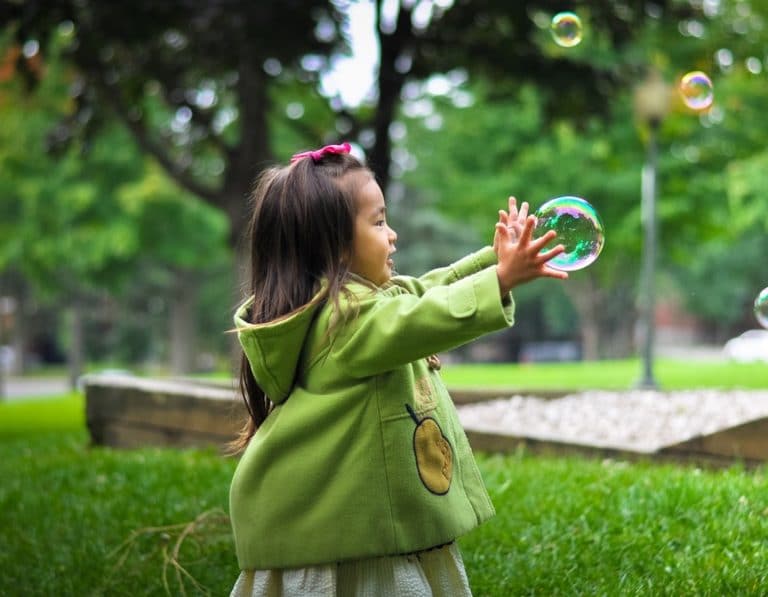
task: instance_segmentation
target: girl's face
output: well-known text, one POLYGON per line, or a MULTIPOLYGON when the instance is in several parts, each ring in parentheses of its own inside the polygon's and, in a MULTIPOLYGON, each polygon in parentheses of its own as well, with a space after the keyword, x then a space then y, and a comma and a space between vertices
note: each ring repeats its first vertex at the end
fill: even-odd
POLYGON ((360 188, 356 197, 357 213, 354 224, 354 232, 350 271, 368 280, 378 286, 383 285, 392 277, 393 263, 391 256, 396 251, 395 244, 398 235, 386 224, 386 209, 382 191, 372 176, 366 180, 360 188))

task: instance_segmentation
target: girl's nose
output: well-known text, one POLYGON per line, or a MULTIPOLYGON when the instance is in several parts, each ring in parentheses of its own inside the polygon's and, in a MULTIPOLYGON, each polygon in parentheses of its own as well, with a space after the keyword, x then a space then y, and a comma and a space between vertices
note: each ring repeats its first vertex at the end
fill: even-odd
POLYGON ((396 242, 397 238, 397 234, 392 228, 388 226, 390 234, 389 235, 390 242, 393 244, 396 242))

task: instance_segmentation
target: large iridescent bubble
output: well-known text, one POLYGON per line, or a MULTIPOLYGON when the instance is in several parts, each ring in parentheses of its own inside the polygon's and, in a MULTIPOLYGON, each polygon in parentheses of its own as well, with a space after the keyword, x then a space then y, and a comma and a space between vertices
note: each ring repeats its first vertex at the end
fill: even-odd
POLYGON ((763 328, 768 328, 768 287, 765 287, 759 294, 755 300, 754 305, 754 313, 757 320, 763 328))
POLYGON ((690 108, 696 110, 704 110, 710 107, 713 102, 714 97, 713 84, 709 77, 702 71, 693 71, 684 75, 681 79, 679 85, 679 90, 684 103, 690 108))
POLYGON ((564 244, 565 252, 550 260, 547 264, 553 268, 565 271, 572 271, 585 268, 596 260, 604 245, 604 235, 603 224, 597 212, 592 205, 582 198, 573 196, 562 196, 550 200, 541 205, 535 213, 537 220, 533 235, 536 239, 552 229, 558 234, 553 243, 564 244))
POLYGON ((550 26, 550 31, 555 42, 562 47, 570 48, 579 44, 582 39, 582 24, 580 18, 575 14, 571 12, 560 12, 553 17, 550 26))

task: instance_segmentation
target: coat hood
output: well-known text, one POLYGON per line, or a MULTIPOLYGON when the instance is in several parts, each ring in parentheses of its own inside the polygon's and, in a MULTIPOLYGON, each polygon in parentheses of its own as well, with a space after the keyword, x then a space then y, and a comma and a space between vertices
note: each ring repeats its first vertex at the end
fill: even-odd
POLYGON ((293 386, 301 355, 309 329, 318 310, 323 305, 326 292, 322 289, 306 305, 278 319, 262 324, 253 324, 248 322, 248 311, 254 301, 253 296, 242 304, 236 311, 234 319, 239 341, 249 362, 254 377, 269 399, 276 404, 284 402, 290 393, 293 386))

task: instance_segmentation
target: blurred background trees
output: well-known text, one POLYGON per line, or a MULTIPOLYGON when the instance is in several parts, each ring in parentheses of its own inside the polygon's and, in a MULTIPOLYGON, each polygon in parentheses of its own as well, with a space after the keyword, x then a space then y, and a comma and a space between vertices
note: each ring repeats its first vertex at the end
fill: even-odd
POLYGON ((584 1, 298 1, 175 0, 167 2, 98 3, 90 0, 0 1, 0 293, 14 309, 13 323, 0 330, 0 343, 17 345, 19 354, 67 353, 74 379, 85 361, 164 364, 178 374, 226 364, 230 315, 240 295, 248 191, 260 169, 299 150, 345 139, 353 141, 384 185, 400 241, 398 268, 415 275, 490 241, 495 214, 511 193, 537 207, 551 197, 569 194, 585 197, 599 210, 606 227, 606 246, 599 260, 564 284, 539 281, 518 291, 518 326, 496 338, 496 358, 518 359, 527 342, 570 340, 587 359, 633 355, 641 247, 640 176, 647 133, 633 112, 632 91, 652 67, 672 86, 685 71, 704 70, 714 80, 716 99, 712 109, 697 114, 676 100, 660 131, 659 196, 661 289, 697 321, 695 341, 719 342, 751 324, 750 304, 765 282, 766 198, 761 182, 768 160, 763 140, 768 131, 766 61, 768 6, 749 0, 584 1), (551 16, 562 9, 578 12, 584 26, 583 42, 571 49, 554 44, 548 30, 551 16), (345 62, 361 43, 374 51, 370 69, 345 62), (343 92, 357 86, 356 98, 343 92))

